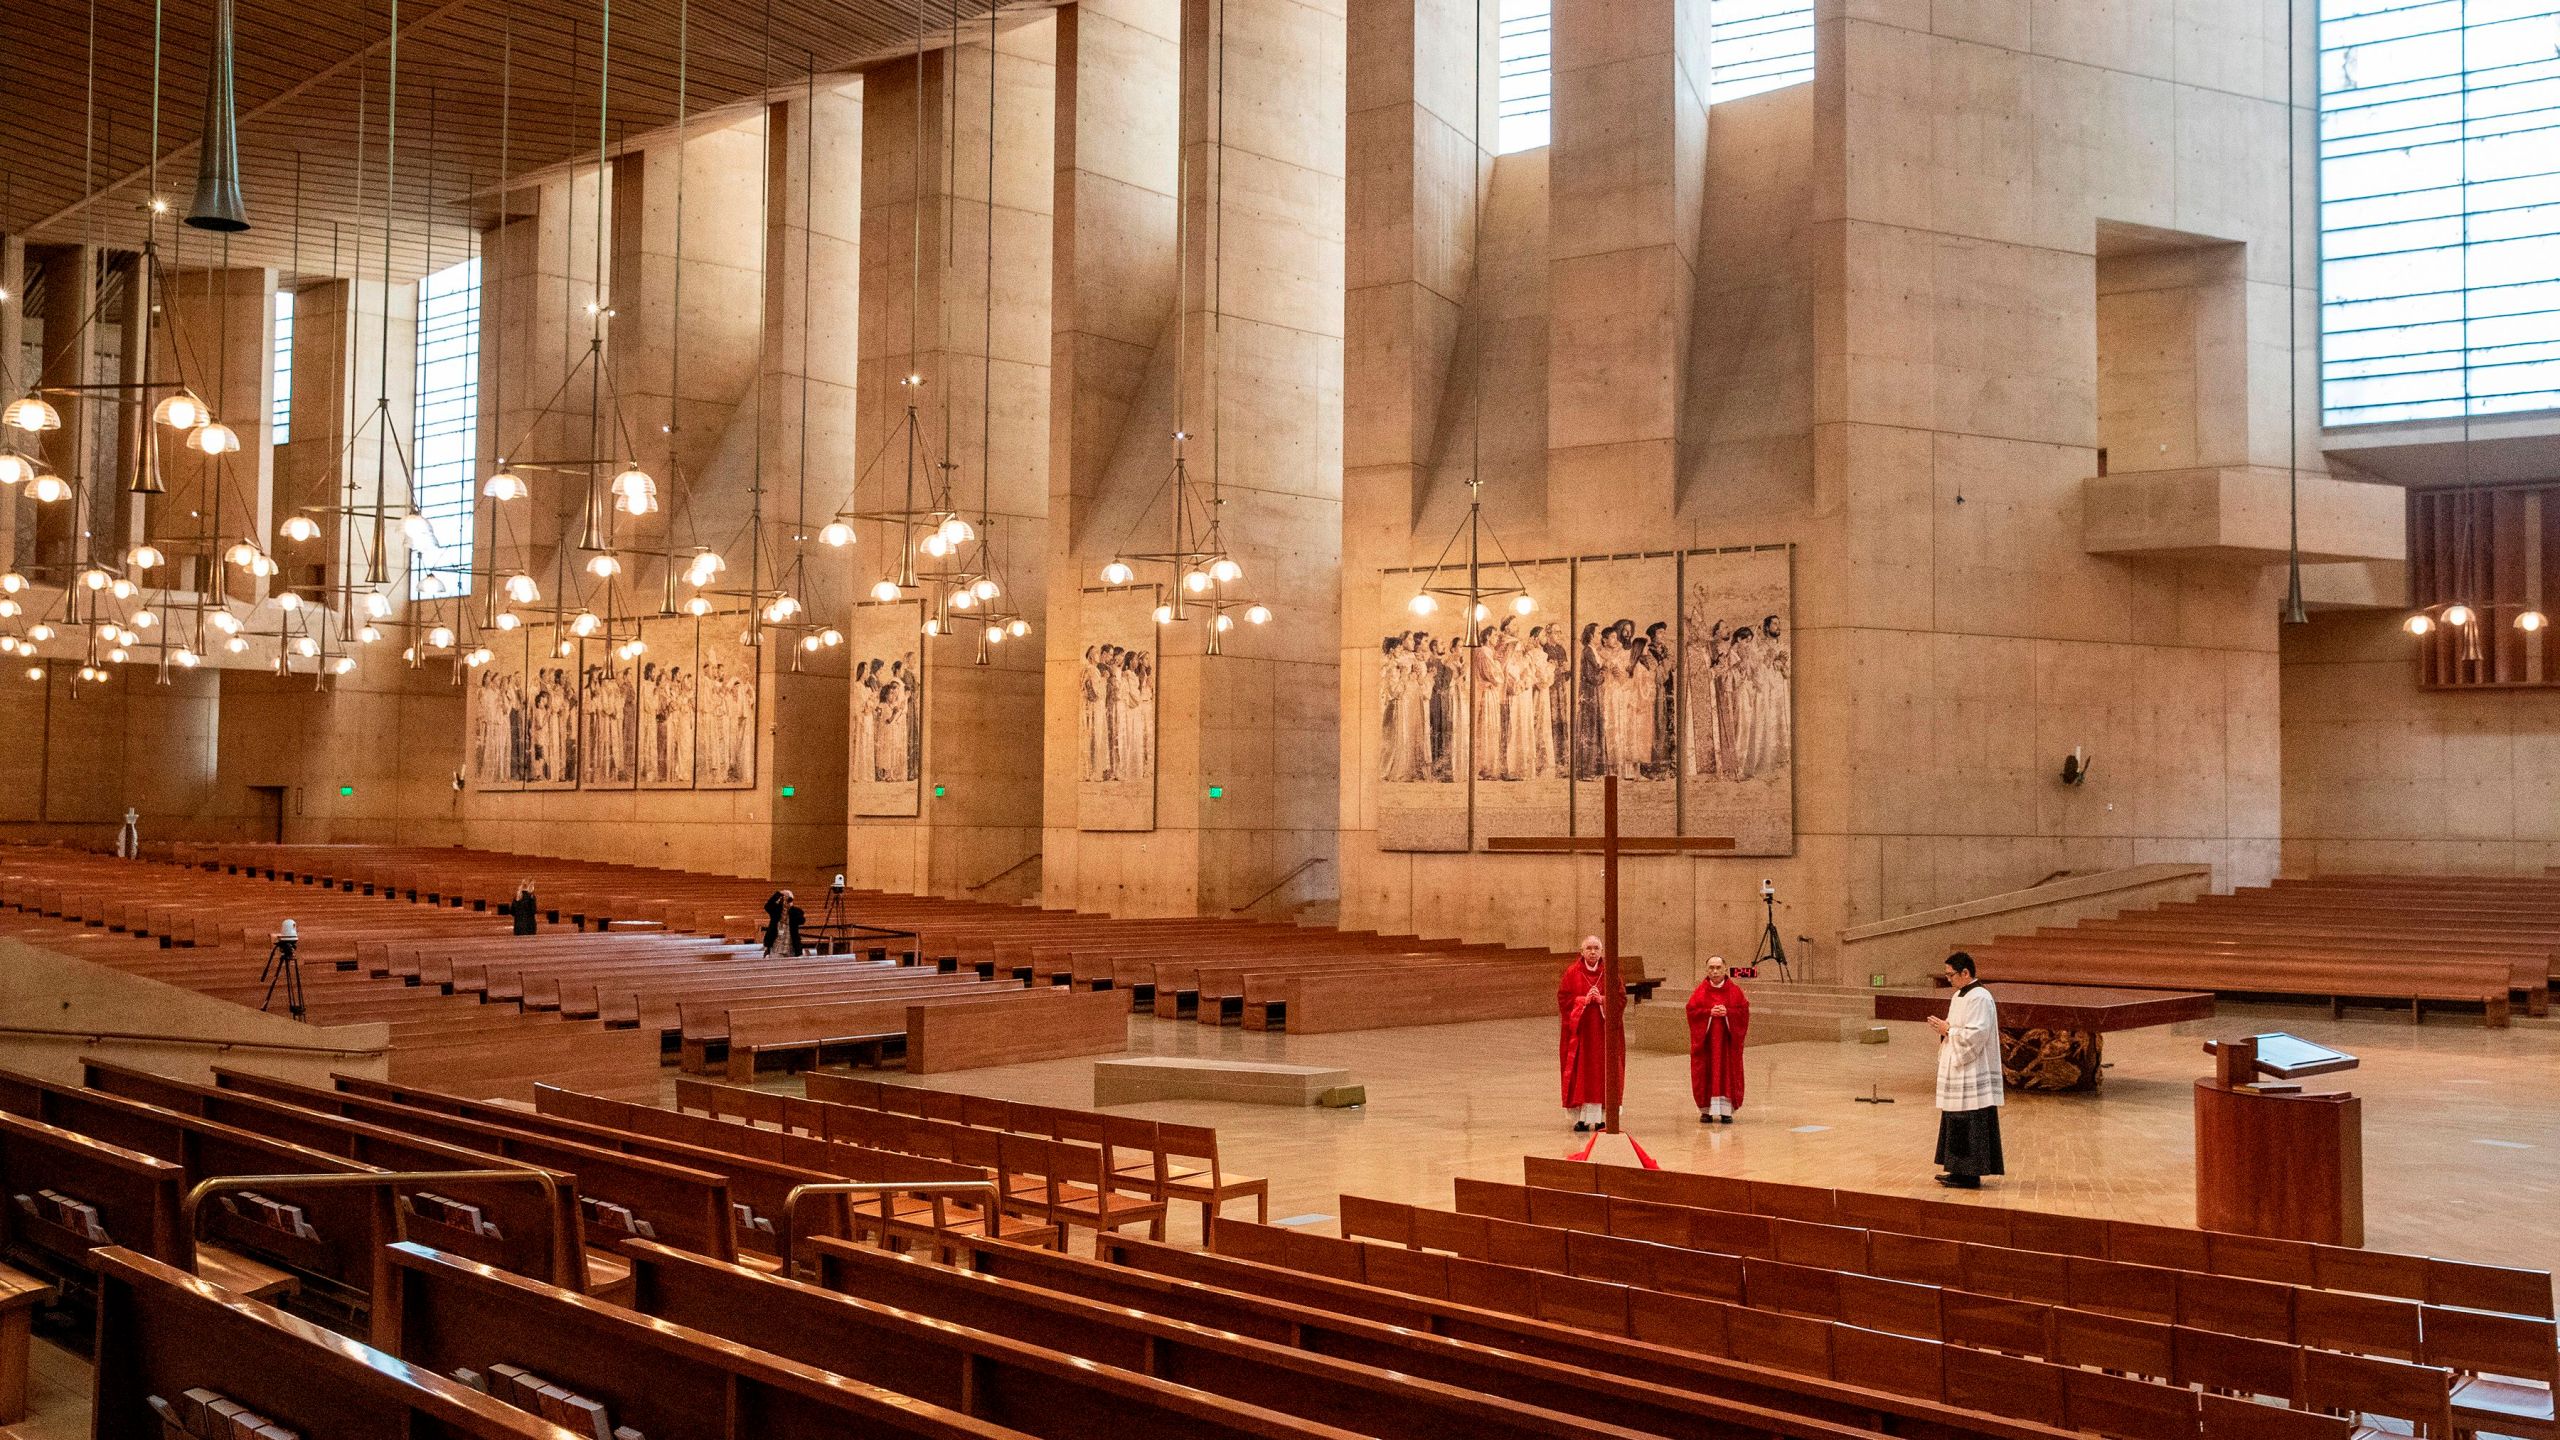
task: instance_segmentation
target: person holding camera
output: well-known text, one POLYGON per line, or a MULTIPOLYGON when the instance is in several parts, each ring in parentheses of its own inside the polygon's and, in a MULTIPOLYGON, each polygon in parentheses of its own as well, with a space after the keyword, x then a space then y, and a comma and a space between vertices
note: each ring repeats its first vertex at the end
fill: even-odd
POLYGON ((519 937, 528 937, 537 934, 537 903, 532 879, 528 878, 521 881, 517 892, 505 909, 511 919, 512 935, 519 937))
POLYGON ((1739 984, 1731 980, 1724 957, 1710 956, 1703 979, 1685 1002, 1689 1031, 1692 1090, 1702 1124, 1732 1124, 1744 1095, 1744 1053, 1750 1021, 1750 1002, 1739 984))

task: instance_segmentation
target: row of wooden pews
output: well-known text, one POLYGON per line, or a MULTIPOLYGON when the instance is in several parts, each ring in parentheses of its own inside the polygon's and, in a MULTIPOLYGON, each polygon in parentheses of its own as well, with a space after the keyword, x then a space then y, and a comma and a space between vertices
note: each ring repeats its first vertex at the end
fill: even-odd
POLYGON ((2143 1440, 2207 1436, 2346 1437, 2346 1417, 2380 1417, 2426 1434, 2552 1435, 2560 1356, 2549 1275, 2408 1256, 1830 1190, 1530 1158, 1522 1184, 1459 1179, 1453 1211, 1343 1196, 1339 1239, 1226 1221, 1214 1229, 1212 1250, 1235 1261, 1740 1359, 2061 1427, 2143 1440))
MULTIPOLYGON (((1543 1015, 1551 1009, 1561 952, 1229 918, 1126 919, 961 900, 853 890, 845 906, 859 933, 817 935, 825 946, 1029 985, 1116 992, 1142 1014, 1302 1033, 1543 1015)), ((530 879, 547 916, 585 931, 689 933, 729 943, 759 935, 767 882, 604 864, 451 849, 223 844, 174 847, 180 862, 221 872, 407 899, 432 908, 496 908, 530 879)), ((1640 957, 1625 957, 1629 988, 1641 1000, 1659 987, 1640 957)), ((579 988, 561 1003, 615 1018, 614 1001, 579 988)), ((801 903, 815 913, 815 888, 801 903)))
POLYGON ((2212 991, 2228 995, 2307 997, 2328 1001, 2335 1015, 2351 1002, 2402 1006, 2416 1024, 2430 1006, 2476 1007, 2491 1027, 2505 1026, 2516 1004, 2533 1016, 2548 1014, 2550 984, 2560 972, 2560 878, 2544 876, 2340 876, 2290 880, 1995 939, 1967 946, 1988 976, 2012 981, 2212 991))

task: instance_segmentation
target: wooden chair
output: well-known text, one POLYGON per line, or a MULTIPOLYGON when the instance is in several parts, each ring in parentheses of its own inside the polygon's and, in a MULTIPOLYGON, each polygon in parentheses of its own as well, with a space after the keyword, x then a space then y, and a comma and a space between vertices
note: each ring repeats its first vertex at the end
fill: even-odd
POLYGON ((2342 1416, 2353 1422, 2355 1439, 2414 1433, 2435 1440, 2448 1440, 2455 1432, 2450 1399, 2453 1374, 2447 1369, 2381 1358, 2349 1355, 2317 1349, 2301 1350, 2303 1377, 2302 1408, 2342 1416), (2372 1424, 2373 1416, 2398 1423, 2407 1429, 2372 1424))
POLYGON ((2457 1424, 2466 1429, 2544 1440, 2560 1437, 2560 1418, 2555 1418, 2554 1397, 2560 1386, 2560 1349, 2556 1349, 2552 1320, 2430 1305, 2422 1311, 2423 1343, 2418 1358, 2425 1364, 2446 1368, 2455 1374, 2451 1400, 2457 1424))
POLYGON ((1168 1166, 1163 1188, 1164 1199, 1199 1203, 1202 1208, 1204 1234, 1228 1200, 1250 1196, 1256 1203, 1256 1223, 1268 1222, 1268 1180, 1225 1174, 1219 1157, 1217 1132, 1212 1128, 1163 1122, 1157 1126, 1160 1151, 1168 1166), (1207 1172, 1203 1178, 1195 1168, 1190 1179, 1176 1178, 1174 1171, 1178 1161, 1201 1161, 1207 1172))

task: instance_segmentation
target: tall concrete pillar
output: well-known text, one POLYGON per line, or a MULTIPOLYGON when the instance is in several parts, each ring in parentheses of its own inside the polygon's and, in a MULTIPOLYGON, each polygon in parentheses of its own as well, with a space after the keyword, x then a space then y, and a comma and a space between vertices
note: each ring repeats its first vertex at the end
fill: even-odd
POLYGON ((273 553, 272 346, 276 272, 265 268, 165 270, 166 282, 153 297, 160 313, 151 338, 155 380, 184 382, 239 439, 238 451, 218 458, 205 456, 168 427, 157 427, 160 472, 168 490, 146 505, 145 528, 156 541, 210 541, 211 556, 196 554, 198 589, 212 572, 221 573, 221 592, 244 601, 266 594, 268 581, 221 562, 222 551, 246 538, 273 553))
MULTIPOLYGON (((1140 507, 1162 481, 1167 454, 1176 290, 1181 47, 1179 0, 1082 0, 1059 13, 1050 450, 1050 583, 1045 630, 1049 695, 1065 700, 1078 694, 1083 589, 1096 584, 1140 507)), ((1080 711, 1072 702, 1046 707, 1041 888, 1052 904, 1080 903, 1078 810, 1080 711)))
MULTIPOLYGON (((1044 19, 1003 31, 992 56, 984 32, 964 33, 959 46, 873 69, 865 78, 858 434, 867 471, 853 489, 860 511, 896 511, 910 504, 904 410, 916 393, 922 439, 939 470, 917 472, 914 504, 947 484, 952 503, 973 519, 988 512, 981 543, 962 556, 973 568, 991 562, 1006 591, 1000 602, 1044 628, 1050 471, 1051 255, 1056 22, 1044 19), (992 174, 987 161, 992 74, 997 152, 992 174)), ((859 883, 905 891, 1013 899, 1029 894, 1039 872, 1024 862, 1041 849, 1041 647, 1037 636, 982 646, 979 611, 953 611, 941 636, 917 639, 924 684, 924 773, 917 816, 852 816, 847 873, 859 883)), ((850 560, 856 593, 894 574, 918 535, 866 522, 850 560)))
POLYGON ((1574 549, 1593 549, 1602 539, 1589 525, 1670 524, 1677 500, 1679 426, 1705 198, 1708 70, 1708 0, 1630 0, 1619 4, 1558 5, 1552 18, 1553 138, 1550 150, 1550 278, 1553 308, 1549 375, 1550 512, 1558 538, 1574 549), (1597 487, 1620 500, 1609 511, 1557 502, 1597 487))

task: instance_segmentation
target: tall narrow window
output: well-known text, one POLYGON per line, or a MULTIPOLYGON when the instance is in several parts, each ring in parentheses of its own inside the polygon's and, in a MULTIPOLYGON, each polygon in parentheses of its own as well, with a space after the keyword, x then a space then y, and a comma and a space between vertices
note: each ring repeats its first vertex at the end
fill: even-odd
POLYGON ((1497 153, 1505 154, 1548 145, 1551 131, 1551 0, 1500 0, 1497 106, 1497 153))
POLYGON ((273 396, 271 414, 271 443, 279 447, 291 441, 292 355, 294 327, 294 292, 280 289, 276 295, 275 321, 272 351, 273 396))
POLYGON ((2338 425, 2560 408, 2560 0, 2323 0, 2319 24, 2322 356, 2324 419, 2338 425))
POLYGON ((1814 15, 1811 0, 1710 0, 1710 104, 1727 101, 1807 81, 1814 73, 1814 15))
POLYGON ((413 503, 433 534, 416 554, 411 587, 412 598, 434 598, 469 594, 472 551, 472 515, 476 478, 478 344, 480 312, 479 261, 475 258, 435 273, 420 282, 417 315, 417 410, 414 431, 413 503))

